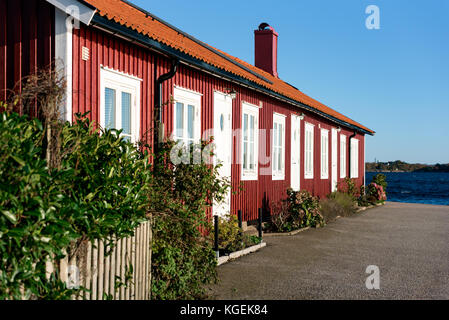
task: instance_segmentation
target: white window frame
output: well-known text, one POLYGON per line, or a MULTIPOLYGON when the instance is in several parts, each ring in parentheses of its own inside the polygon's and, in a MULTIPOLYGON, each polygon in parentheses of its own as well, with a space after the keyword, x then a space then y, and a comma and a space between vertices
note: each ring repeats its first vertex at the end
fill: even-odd
POLYGON ((321 133, 320 146, 321 150, 320 154, 321 164, 320 169, 321 167, 321 179, 329 179, 329 130, 321 128, 321 133))
POLYGON ((359 140, 354 138, 352 139, 351 140, 351 178, 358 178, 359 176, 359 140))
POLYGON ((305 142, 304 147, 304 178, 307 179, 313 179, 314 177, 314 127, 315 127, 312 123, 305 122, 305 126, 304 139, 305 142), (310 137, 310 141, 308 141, 308 137, 310 137))
POLYGON ((140 122, 141 104, 140 95, 142 79, 111 69, 102 66, 100 72, 100 124, 102 128, 105 128, 106 123, 105 116, 105 89, 108 88, 115 90, 116 94, 115 123, 114 129, 120 129, 121 127, 122 114, 121 109, 121 93, 123 92, 131 94, 131 113, 130 117, 131 121, 131 135, 126 135, 122 134, 122 136, 129 136, 132 143, 138 142, 140 138, 140 122))
POLYGON ((285 151, 286 137, 285 139, 286 133, 286 116, 282 114, 274 113, 273 116, 273 124, 272 147, 272 180, 285 180, 285 151), (280 132, 279 128, 280 124, 283 128, 282 135, 281 145, 277 145, 274 139, 275 137, 278 138, 280 132), (281 158, 281 168, 279 171, 277 164, 278 155, 280 152, 281 158), (277 124, 278 131, 275 135, 275 124, 277 124))
POLYGON ((347 174, 347 158, 347 139, 346 135, 341 134, 340 137, 340 178, 346 178, 347 174))
MULTIPOLYGON (((241 158, 240 156, 241 164, 241 180, 246 181, 253 181, 258 180, 258 172, 259 166, 258 162, 259 158, 259 115, 260 107, 242 101, 241 133, 241 158), (254 128, 254 160, 253 164, 254 166, 253 170, 244 168, 244 139, 244 117, 246 113, 249 119, 252 115, 255 121, 254 128)), ((247 162, 249 166, 249 158, 247 162)))
POLYGON ((187 123, 187 119, 188 115, 187 106, 190 105, 194 107, 193 135, 193 143, 198 143, 201 139, 201 104, 202 94, 191 90, 176 86, 174 88, 173 118, 173 132, 172 136, 173 140, 177 141, 188 142, 187 134, 188 126, 184 124, 183 137, 177 136, 178 133, 176 129, 177 115, 177 103, 184 103, 184 112, 183 117, 184 123, 187 123))

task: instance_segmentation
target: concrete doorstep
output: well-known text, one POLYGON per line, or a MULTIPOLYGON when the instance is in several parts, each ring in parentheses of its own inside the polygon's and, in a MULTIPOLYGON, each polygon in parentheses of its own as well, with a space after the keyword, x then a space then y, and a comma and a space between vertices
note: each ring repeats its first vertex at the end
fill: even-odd
POLYGON ((266 246, 266 242, 261 242, 260 244, 252 246, 242 250, 234 252, 227 256, 218 257, 217 261, 217 265, 219 266, 224 264, 230 261, 255 252, 266 246))

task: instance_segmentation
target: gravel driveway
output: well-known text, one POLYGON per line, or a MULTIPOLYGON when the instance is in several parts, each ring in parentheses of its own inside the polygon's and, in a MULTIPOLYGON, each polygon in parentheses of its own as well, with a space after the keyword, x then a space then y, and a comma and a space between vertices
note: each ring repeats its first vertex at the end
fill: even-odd
POLYGON ((211 287, 209 292, 212 299, 285 299, 289 300, 304 299, 449 299, 449 206, 436 206, 415 204, 387 203, 387 205, 365 211, 348 218, 342 218, 321 229, 312 229, 291 237, 266 238, 267 247, 258 252, 219 267, 220 283, 211 287), (365 283, 369 275, 366 270, 369 265, 378 266, 380 273, 380 290, 368 290, 365 283))

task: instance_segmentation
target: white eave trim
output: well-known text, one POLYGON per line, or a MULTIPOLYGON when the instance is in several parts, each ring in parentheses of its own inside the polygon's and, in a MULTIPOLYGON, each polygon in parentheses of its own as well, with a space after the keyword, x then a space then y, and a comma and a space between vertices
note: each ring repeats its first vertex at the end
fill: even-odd
POLYGON ((74 0, 46 0, 46 1, 62 11, 70 15, 75 19, 89 26, 96 12, 96 9, 93 9, 85 5, 78 1, 74 0))

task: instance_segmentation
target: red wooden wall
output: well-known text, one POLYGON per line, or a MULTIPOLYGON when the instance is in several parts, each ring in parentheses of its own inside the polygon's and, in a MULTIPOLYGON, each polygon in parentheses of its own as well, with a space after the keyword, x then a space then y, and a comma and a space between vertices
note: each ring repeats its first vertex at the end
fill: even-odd
POLYGON ((100 117, 100 69, 101 65, 132 75, 139 78, 143 79, 141 86, 141 108, 140 125, 142 136, 152 127, 153 113, 152 115, 154 94, 153 86, 154 61, 155 57, 148 50, 132 45, 127 42, 91 28, 82 27, 77 30, 73 30, 73 84, 72 88, 73 92, 73 114, 90 112, 88 117, 92 120, 100 122, 99 115, 100 117), (87 61, 82 60, 81 55, 82 46, 90 49, 90 59, 87 61))
POLYGON ((54 58, 54 7, 45 1, 33 0, 0 0, 0 100, 6 100, 11 90, 15 88, 21 90, 20 80, 24 77, 50 65, 54 58))
MULTIPOLYGON (((103 32, 90 28, 83 27, 79 30, 75 30, 73 37, 73 113, 91 111, 90 118, 99 122, 99 90, 100 64, 143 79, 141 87, 141 136, 152 130, 155 70, 157 77, 169 71, 171 63, 168 59, 103 32), (83 46, 90 48, 91 58, 86 62, 81 59, 81 50, 83 46)), ((243 181, 243 190, 231 198, 231 211, 235 214, 239 209, 243 211, 245 220, 253 220, 257 218, 257 208, 270 206, 274 202, 285 198, 287 189, 290 185, 290 151, 291 113, 299 114, 303 112, 287 104, 251 90, 214 77, 206 73, 181 65, 174 78, 164 83, 163 90, 163 102, 168 102, 173 94, 173 89, 175 85, 202 93, 202 131, 213 128, 213 90, 224 92, 232 88, 238 92, 237 97, 233 102, 233 129, 239 129, 241 125, 241 109, 242 101, 257 105, 263 104, 260 114, 259 123, 260 129, 271 129, 273 125, 273 112, 286 114, 286 138, 285 181, 273 181, 271 175, 261 175, 257 181, 243 181)), ((330 193, 331 187, 330 173, 328 179, 320 180, 320 132, 318 125, 329 130, 329 172, 331 172, 331 128, 336 126, 327 121, 305 111, 306 118, 301 123, 301 188, 309 190, 315 195, 324 196, 330 193), (306 121, 315 124, 315 149, 314 180, 304 180, 304 125, 306 121)), ((241 167, 238 163, 240 141, 234 140, 232 174, 232 183, 233 191, 237 191, 241 185, 240 176, 241 167)), ((359 174, 358 185, 363 184, 364 148, 364 136, 359 134, 359 174)), ((166 128, 166 132, 169 136, 173 129, 173 107, 166 105, 163 112, 163 118, 166 128)), ((271 142, 268 130, 266 138, 268 157, 271 152, 271 142)), ((341 133, 348 137, 354 132, 343 129, 341 133)), ((349 164, 347 163, 347 172, 349 175, 349 164)), ((338 134, 338 149, 340 139, 338 134)), ((340 168, 338 164, 338 178, 340 168)), ((260 147, 260 153, 264 152, 260 147)))

